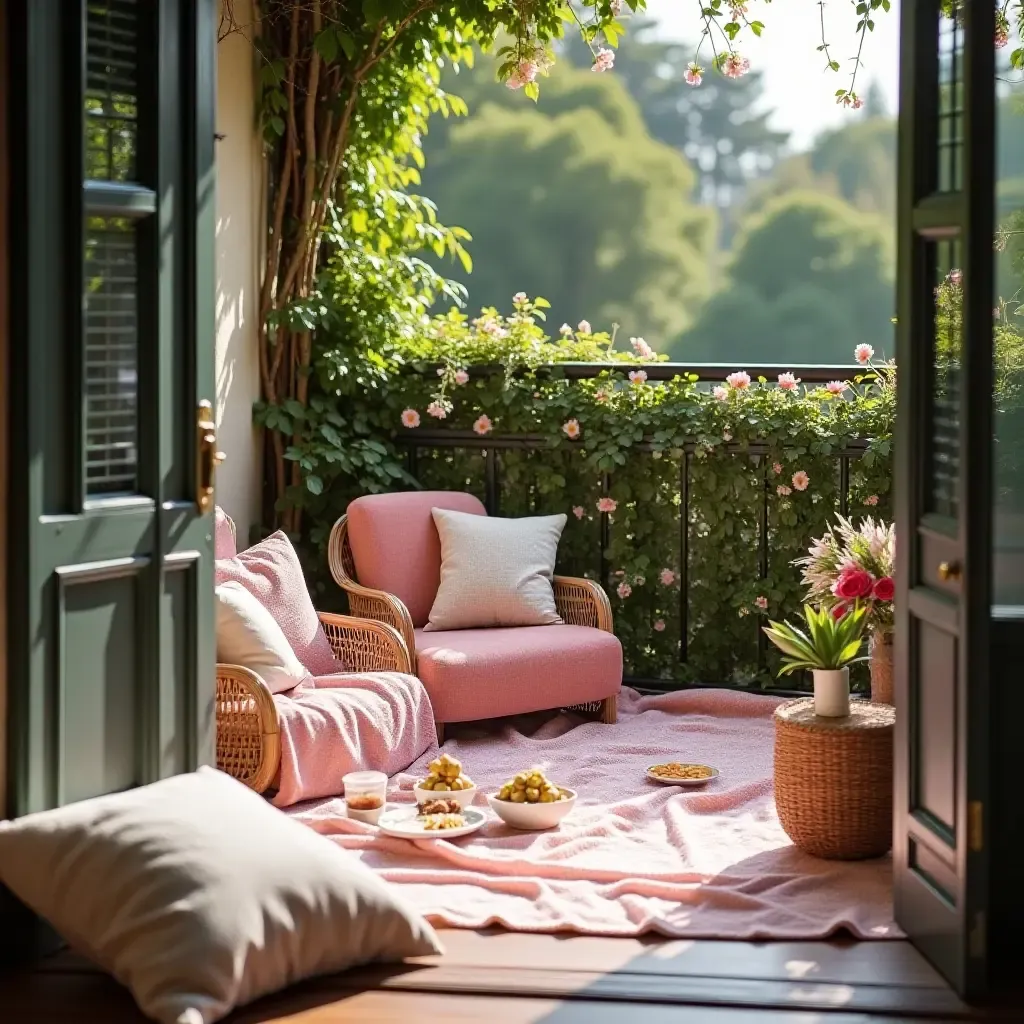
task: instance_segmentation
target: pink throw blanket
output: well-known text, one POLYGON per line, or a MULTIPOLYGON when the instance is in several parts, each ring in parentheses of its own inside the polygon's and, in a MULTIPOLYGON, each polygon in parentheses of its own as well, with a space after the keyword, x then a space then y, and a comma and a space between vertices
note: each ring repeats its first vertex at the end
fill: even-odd
MULTIPOLYGON (((401 889, 404 897, 436 924, 473 929, 497 923, 513 930, 631 936, 653 931, 671 937, 751 939, 807 939, 825 937, 844 927, 863 940, 902 937, 892 918, 890 858, 858 863, 820 861, 795 849, 779 825, 773 798, 772 767, 776 699, 719 690, 694 690, 648 698, 623 690, 618 724, 608 726, 565 715, 549 719, 530 736, 505 723, 488 733, 472 728, 445 744, 481 789, 492 792, 515 771, 537 764, 555 781, 579 791, 576 807, 556 831, 518 833, 495 819, 478 832, 460 839, 411 841, 386 837, 370 826, 347 820, 340 800, 293 809, 292 814, 349 850, 401 889), (724 774, 703 789, 686 790, 649 781, 643 776, 646 765, 669 760, 698 761, 718 766, 724 774)), ((411 786, 432 756, 428 754, 392 781, 391 800, 412 802, 411 786)), ((487 806, 482 791, 476 805, 487 806)))
POLYGON ((427 750, 436 749, 436 735, 429 696, 418 678, 398 673, 374 673, 370 674, 342 674, 316 678, 316 689, 302 689, 274 696, 279 716, 282 750, 278 792, 272 803, 279 807, 342 793, 342 777, 351 770, 374 769, 392 775, 406 768, 427 750))

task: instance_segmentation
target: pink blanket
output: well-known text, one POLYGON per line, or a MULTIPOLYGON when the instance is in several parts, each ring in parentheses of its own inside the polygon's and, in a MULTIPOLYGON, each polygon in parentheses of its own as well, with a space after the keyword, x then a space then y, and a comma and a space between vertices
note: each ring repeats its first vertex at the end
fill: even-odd
MULTIPOLYGON (((339 800, 294 809, 299 819, 329 836, 402 889, 403 896, 436 924, 470 929, 497 923, 513 930, 635 936, 648 931, 670 936, 743 939, 806 939, 823 937, 844 928, 863 939, 901 938, 892 918, 890 859, 853 863, 822 861, 795 850, 779 825, 772 796, 773 698, 711 690, 695 690, 648 698, 623 690, 619 722, 611 727, 566 715, 553 717, 529 735, 511 726, 463 730, 443 748, 459 758, 482 790, 492 791, 514 772, 538 764, 557 782, 580 791, 576 807, 555 831, 536 833, 514 832, 496 819, 476 833, 461 839, 410 841, 382 836, 375 828, 346 819, 339 800), (721 768, 723 775, 703 789, 688 790, 647 781, 644 766, 667 760, 701 761, 721 768)), ((432 756, 428 754, 392 781, 391 799, 412 802, 411 786, 432 756)))
POLYGON ((346 674, 316 678, 316 689, 300 690, 274 696, 279 716, 282 750, 278 792, 272 803, 281 807, 308 800, 334 796, 342 792, 341 778, 348 772, 367 768, 382 771, 390 776, 410 766, 423 752, 436 748, 436 735, 429 696, 417 677, 396 673, 377 673, 364 675, 346 674))

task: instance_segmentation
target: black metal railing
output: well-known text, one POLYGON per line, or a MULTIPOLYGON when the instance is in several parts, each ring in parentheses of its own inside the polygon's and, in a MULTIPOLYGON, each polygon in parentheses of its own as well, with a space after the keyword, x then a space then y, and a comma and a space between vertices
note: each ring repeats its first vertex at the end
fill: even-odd
MULTIPOLYGON (((544 450, 551 451, 550 438, 539 434, 478 435, 470 430, 418 428, 400 433, 399 442, 406 447, 408 472, 429 487, 435 482, 438 455, 445 452, 450 471, 455 452, 462 450, 471 458, 457 484, 472 482, 490 515, 503 515, 503 472, 508 452, 536 453, 533 457, 544 458, 544 450)), ((691 650, 691 549, 694 544, 691 481, 694 458, 700 447, 694 442, 685 442, 678 451, 678 539, 679 597, 678 662, 687 666, 691 650)), ((719 449, 748 460, 760 475, 757 502, 757 571, 760 580, 767 579, 772 568, 770 518, 775 489, 767 456, 772 449, 766 444, 720 444, 719 449)), ((627 675, 627 682, 640 688, 662 691, 688 685, 726 685, 746 689, 768 689, 767 669, 770 656, 765 635, 757 628, 756 667, 753 678, 742 680, 657 678, 641 675, 627 675)), ((849 514, 852 466, 862 457, 867 443, 856 441, 827 455, 835 470, 832 511, 849 514)), ((847 378, 861 370, 845 366, 809 367, 754 366, 747 370, 755 380, 760 375, 772 380, 779 373, 791 370, 809 384, 847 378)), ((696 373, 701 381, 721 381, 733 368, 660 363, 647 365, 648 379, 669 380, 676 376, 696 373)), ((600 552, 593 565, 597 578, 609 592, 614 585, 607 555, 610 545, 612 524, 608 513, 598 514, 600 552)), ((609 369, 634 368, 623 364, 556 364, 549 370, 576 379, 592 378, 609 369)), ((600 473, 597 493, 603 497, 611 494, 613 473, 600 473)), ((804 692, 806 683, 798 679, 796 689, 769 688, 773 694, 804 692)), ((471 376, 504 371, 499 367, 472 367, 471 376)), ((652 453, 656 448, 644 441, 634 448, 641 453, 652 453)), ((516 513, 523 511, 521 495, 515 495, 516 513)), ((541 504, 526 511, 551 511, 541 504)), ((567 446, 571 450, 583 444, 575 441, 567 446)), ((443 482, 450 484, 451 472, 443 482)), ((627 665, 632 660, 627 649, 627 665)))

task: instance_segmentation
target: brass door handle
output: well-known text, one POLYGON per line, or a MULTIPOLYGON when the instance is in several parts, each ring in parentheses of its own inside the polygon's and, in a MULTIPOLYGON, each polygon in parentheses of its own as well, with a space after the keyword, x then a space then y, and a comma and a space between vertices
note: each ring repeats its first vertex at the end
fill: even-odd
POLYGON ((944 582, 955 582, 960 580, 961 576, 961 567, 959 562, 955 561, 952 562, 944 561, 938 565, 938 578, 944 582))
POLYGON ((214 504, 215 468, 227 458, 224 453, 217 450, 216 439, 216 428, 211 402, 202 399, 197 407, 196 488, 196 503, 200 514, 206 514, 214 504))

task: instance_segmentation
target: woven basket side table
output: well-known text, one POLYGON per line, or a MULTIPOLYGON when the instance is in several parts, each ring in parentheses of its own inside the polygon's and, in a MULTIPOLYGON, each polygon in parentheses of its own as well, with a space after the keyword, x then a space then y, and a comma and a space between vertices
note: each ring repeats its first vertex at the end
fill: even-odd
POLYGON ((895 712, 891 706, 854 700, 849 717, 827 718, 814 715, 813 698, 803 698, 785 703, 775 710, 776 736, 774 762, 775 796, 780 823, 795 845, 806 852, 825 859, 850 860, 881 856, 890 849, 892 838, 893 739, 895 712))

